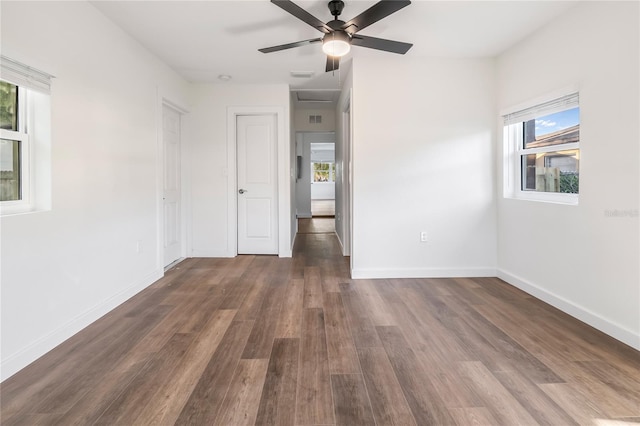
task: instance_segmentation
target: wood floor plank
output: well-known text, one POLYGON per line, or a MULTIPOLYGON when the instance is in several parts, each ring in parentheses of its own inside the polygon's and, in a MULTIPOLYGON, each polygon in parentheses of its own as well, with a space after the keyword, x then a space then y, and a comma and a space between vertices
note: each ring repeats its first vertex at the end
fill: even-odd
POLYGON ((267 359, 270 355, 278 323, 278 318, 283 301, 284 295, 286 289, 285 285, 267 285, 267 290, 259 310, 256 314, 256 320, 242 355, 242 359, 267 359))
POLYGON ((564 379, 560 377, 551 369, 509 336, 473 309, 469 309, 463 314, 463 319, 469 327, 473 328, 477 335, 481 335, 483 339, 487 341, 498 353, 502 354, 515 369, 522 371, 536 383, 563 383, 564 379))
MULTIPOLYGON (((3 425, 15 418, 19 419, 27 415, 47 398, 53 398, 57 390, 74 380, 74 373, 78 369, 77 365, 87 356, 88 350, 80 344, 82 336, 75 335, 66 344, 54 349, 17 374, 11 377, 0 384, 2 395, 0 399, 0 413, 3 425)), ((85 335, 90 348, 93 344, 101 344, 104 348, 103 339, 114 339, 134 325, 138 321, 134 318, 123 318, 118 323, 106 322, 113 327, 89 326, 96 333, 92 335, 88 334, 86 330, 78 334, 85 335)))
POLYGON ((323 294, 323 302, 325 318, 325 326, 330 370, 332 374, 359 374, 361 371, 355 346, 353 342, 340 293, 331 292, 323 294))
POLYGON ((351 374, 347 375, 331 375, 331 384, 335 405, 335 417, 337 426, 368 426, 376 424, 373 416, 373 412, 369 400, 362 375, 358 374, 351 374))
POLYGON ((394 326, 376 327, 398 381, 417 424, 452 424, 454 421, 446 407, 438 390, 431 381, 431 377, 423 367, 420 361, 404 337, 399 327, 394 326))
POLYGON ((215 424, 223 426, 233 425, 238 426, 247 426, 255 424, 259 404, 267 370, 268 363, 268 359, 241 359, 237 367, 221 409, 220 413, 216 419, 215 424))
POLYGON ((477 393, 485 403, 485 406, 498 421, 499 424, 513 424, 534 425, 538 423, 535 420, 529 413, 491 373, 481 361, 459 363, 461 372, 470 382, 476 389, 477 393))
POLYGON ((322 288, 323 293, 332 292, 340 292, 340 286, 339 286, 341 279, 345 275, 341 275, 342 270, 335 267, 340 264, 340 261, 334 258, 332 259, 323 259, 320 263, 321 282, 322 288))
POLYGON ((296 416, 296 425, 334 424, 334 413, 329 372, 329 365, 325 333, 325 323, 322 309, 311 308, 303 310, 303 318, 302 333, 297 385, 296 416))
POLYGON ((452 361, 464 361, 473 359, 469 354, 459 336, 453 335, 444 324, 432 315, 432 310, 421 302, 422 297, 410 288, 397 289, 397 280, 392 280, 392 286, 385 286, 377 289, 388 305, 401 328, 414 349, 425 352, 434 361, 430 364, 436 367, 447 364, 452 361))
POLYGON ((175 334, 159 352, 143 366, 141 370, 123 391, 101 415, 96 421, 95 425, 114 425, 126 423, 128 419, 138 417, 144 407, 145 401, 149 400, 156 394, 158 387, 171 382, 173 378, 173 371, 193 339, 194 335, 184 334, 175 334))
POLYGON ((511 371, 509 372, 495 372, 493 374, 518 402, 534 417, 538 424, 553 426, 558 424, 569 425, 578 425, 575 421, 550 398, 544 392, 534 381, 517 371, 511 371))
POLYGON ((176 421, 176 424, 210 424, 214 422, 218 414, 235 370, 253 325, 253 321, 233 321, 221 341, 217 349, 200 377, 198 382, 176 421))
POLYGON ((174 380, 159 387, 155 395, 147 401, 141 413, 132 423, 137 424, 171 425, 175 422, 225 334, 229 327, 236 313, 236 310, 218 310, 212 314, 211 318, 189 347, 181 362, 174 371, 174 380))
MULTIPOLYGON (((632 417, 640 415, 640 401, 632 395, 639 393, 637 388, 632 389, 630 393, 623 384, 623 386, 608 378, 603 379, 610 383, 606 383, 598 377, 602 372, 594 374, 591 369, 599 367, 592 362, 588 364, 579 362, 564 364, 563 375, 567 378, 567 382, 571 383, 575 385, 579 384, 584 396, 594 402, 610 417, 616 418, 621 417, 632 417)), ((632 376, 631 382, 636 382, 640 379, 640 375, 632 376)))
POLYGON ((365 302, 360 295, 356 292, 353 283, 340 283, 341 295, 346 315, 350 325, 351 333, 354 343, 357 348, 366 347, 381 347, 381 343, 376 332, 375 327, 368 313, 369 310, 365 302))
MULTIPOLYGON (((363 298, 369 307, 369 314, 374 325, 377 326, 381 326, 396 325, 396 321, 393 316, 389 311, 387 305, 376 289, 376 285, 375 280, 358 280, 354 285, 356 290, 363 298)), ((378 284, 384 286, 390 285, 387 280, 379 280, 378 284)))
POLYGON ((278 320, 275 335, 276 338, 299 338, 301 334, 302 315, 304 295, 304 279, 290 279, 285 294, 278 320))
POLYGON ((570 384, 543 384, 539 387, 557 403, 580 425, 589 425, 594 424, 593 419, 607 419, 607 416, 595 403, 584 396, 580 389, 570 384))
POLYGON ((298 366, 300 339, 296 338, 276 338, 274 344, 268 367, 255 424, 260 425, 294 425, 295 421, 296 391, 298 372, 298 366))
POLYGON ((463 408, 450 408, 449 410, 456 424, 462 426, 479 426, 498 425, 499 423, 485 407, 465 407, 463 408))
POLYGON ((95 345, 84 354, 91 357, 89 362, 75 366, 75 374, 70 374, 61 378, 58 382, 51 384, 56 387, 55 392, 50 388, 47 394, 42 394, 35 404, 30 405, 35 413, 64 413, 68 410, 93 387, 95 382, 101 379, 105 372, 113 369, 146 334, 172 310, 168 305, 149 310, 129 324, 128 328, 113 336, 108 340, 97 341, 95 345))
POLYGON ((304 301, 303 308, 322 308, 322 288, 320 268, 316 266, 308 266, 304 268, 304 301))
POLYGON ((358 352, 368 395, 370 399, 376 425, 415 425, 416 423, 396 375, 384 349, 380 348, 360 348, 358 352))
POLYGON ((243 299, 238 309, 236 320, 255 320, 261 307, 265 297, 269 291, 269 272, 277 266, 271 262, 268 256, 257 256, 252 264, 252 268, 242 275, 241 281, 248 284, 248 290, 242 295, 243 299))

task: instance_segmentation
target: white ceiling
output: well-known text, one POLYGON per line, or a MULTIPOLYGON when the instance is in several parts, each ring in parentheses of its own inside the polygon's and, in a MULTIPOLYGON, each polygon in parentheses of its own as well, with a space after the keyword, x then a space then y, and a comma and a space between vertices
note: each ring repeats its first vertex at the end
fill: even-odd
MULTIPOLYGON (((324 73, 325 59, 320 44, 266 54, 258 52, 259 48, 319 37, 321 33, 266 0, 130 1, 91 1, 104 14, 189 81, 220 83, 219 75, 230 75, 233 83, 287 83, 293 88, 318 89, 335 89, 339 87, 340 73, 324 73), (291 77, 292 72, 307 71, 315 73, 311 78, 291 77)), ((466 57, 492 57, 500 53, 575 5, 575 1, 418 1, 361 31, 363 35, 414 43, 407 56, 466 57)), ((346 0, 341 18, 346 21, 356 16, 377 2, 369 0, 346 0)), ((321 20, 326 21, 332 19, 327 7, 328 0, 295 2, 321 20)), ((363 55, 395 55, 355 46, 343 61, 346 67, 351 58, 363 55)))

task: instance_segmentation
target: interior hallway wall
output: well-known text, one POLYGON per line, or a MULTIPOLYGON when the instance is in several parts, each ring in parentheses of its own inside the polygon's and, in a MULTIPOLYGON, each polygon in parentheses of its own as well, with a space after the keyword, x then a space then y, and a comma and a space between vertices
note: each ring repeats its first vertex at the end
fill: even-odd
POLYGON ((352 254, 353 276, 360 278, 470 276, 493 276, 496 272, 496 230, 494 61, 490 59, 427 59, 408 56, 381 55, 359 58, 353 64, 353 203, 353 247, 352 254), (421 243, 420 232, 426 232, 428 241, 421 243))

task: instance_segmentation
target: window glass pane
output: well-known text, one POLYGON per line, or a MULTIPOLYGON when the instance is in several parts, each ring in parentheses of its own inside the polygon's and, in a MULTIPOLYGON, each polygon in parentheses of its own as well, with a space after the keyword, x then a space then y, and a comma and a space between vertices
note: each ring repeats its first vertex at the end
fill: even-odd
POLYGON ((526 149, 557 145, 561 144, 579 142, 579 107, 578 107, 539 117, 535 119, 524 122, 524 148, 526 149))
POLYGON ((522 190, 545 192, 574 193, 579 193, 579 150, 574 150, 554 151, 545 153, 522 155, 522 190))
POLYGON ((313 182, 333 182, 334 178, 333 178, 335 171, 335 163, 312 163, 313 167, 312 166, 313 174, 313 182))
POLYGON ((4 129, 17 131, 18 122, 17 118, 18 104, 18 93, 17 86, 6 82, 0 81, 0 128, 4 129))
POLYGON ((21 150, 20 141, 0 139, 0 201, 13 201, 21 199, 20 164, 21 150))
POLYGON ((329 182, 330 178, 329 173, 329 171, 317 171, 315 172, 314 173, 314 182, 329 182))

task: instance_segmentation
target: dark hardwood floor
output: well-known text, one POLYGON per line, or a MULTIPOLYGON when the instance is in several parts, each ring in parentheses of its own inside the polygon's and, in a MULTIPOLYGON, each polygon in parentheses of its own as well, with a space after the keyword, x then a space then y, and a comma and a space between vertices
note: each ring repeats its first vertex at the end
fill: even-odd
POLYGON ((1 384, 1 425, 144 425, 148 424, 239 425, 569 425, 621 426, 640 423, 640 353, 495 278, 356 280, 348 279, 348 261, 340 255, 337 241, 328 224, 305 223, 301 228, 312 231, 298 235, 293 259, 281 259, 271 256, 241 256, 231 259, 188 259, 170 271, 161 280, 1 384))

